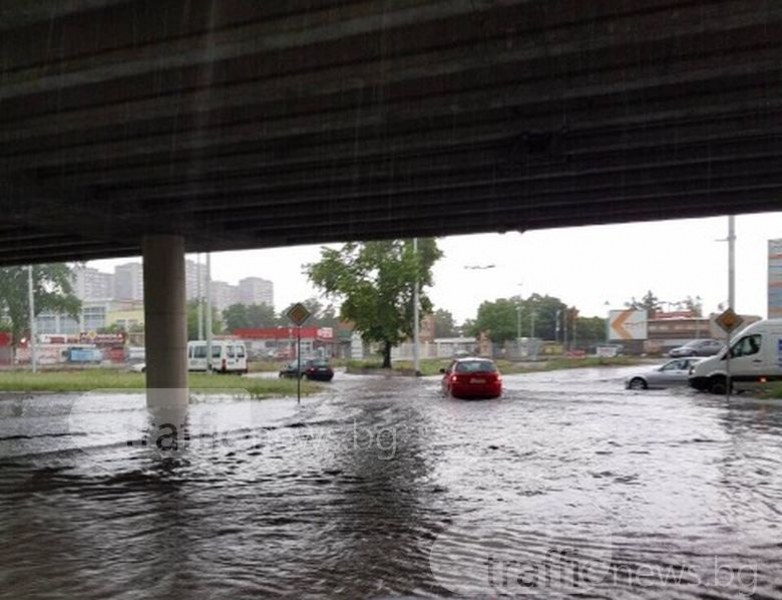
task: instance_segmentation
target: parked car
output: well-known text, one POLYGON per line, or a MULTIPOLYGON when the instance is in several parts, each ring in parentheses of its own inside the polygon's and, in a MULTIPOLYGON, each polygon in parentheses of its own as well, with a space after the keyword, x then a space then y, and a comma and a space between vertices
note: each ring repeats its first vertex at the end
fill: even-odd
POLYGON ((279 378, 295 378, 300 375, 300 376, 309 380, 324 381, 331 381, 334 376, 334 372, 326 359, 317 358, 313 359, 301 359, 301 374, 298 373, 298 361, 294 360, 281 369, 279 373, 279 378))
POLYGON ((705 359, 698 357, 686 357, 671 360, 660 366, 637 372, 626 378, 625 383, 625 388, 640 390, 640 389, 663 388, 688 384, 688 379, 691 371, 696 364, 705 359))
POLYGON ((724 346, 723 342, 713 339, 697 339, 692 340, 681 346, 672 349, 668 352, 670 357, 705 356, 712 356, 718 354, 724 346))
MULTIPOLYGON (((782 319, 770 319, 753 323, 741 331, 733 335, 730 352, 730 374, 733 390, 739 392, 762 388, 782 381, 782 319)), ((727 348, 716 356, 703 360, 696 365, 689 379, 690 386, 700 391, 707 391, 717 394, 725 394, 727 387, 727 348)))
POLYGON ((493 361, 483 358, 466 357, 453 360, 447 369, 440 369, 443 375, 441 386, 444 394, 459 398, 495 398, 500 396, 502 392, 502 382, 501 375, 493 361))

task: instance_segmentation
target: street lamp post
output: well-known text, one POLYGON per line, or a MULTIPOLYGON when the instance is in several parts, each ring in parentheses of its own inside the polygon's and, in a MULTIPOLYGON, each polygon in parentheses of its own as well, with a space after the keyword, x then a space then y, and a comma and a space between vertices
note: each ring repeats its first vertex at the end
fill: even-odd
MULTIPOLYGON (((421 376, 420 365, 419 342, 420 341, 419 308, 420 298, 419 300, 420 289, 418 276, 416 273, 416 279, 414 284, 413 297, 414 336, 413 343, 413 360, 414 372, 416 376, 421 376)), ((417 262, 418 254, 418 237, 413 238, 413 250, 417 262)))
POLYGON ((206 363, 206 373, 212 373, 212 347, 213 335, 211 285, 211 253, 207 251, 206 258, 206 277, 205 281, 206 309, 205 321, 206 333, 205 331, 207 356, 206 363))
POLYGON ((521 330, 522 324, 522 307, 520 303, 517 306, 517 352, 520 359, 522 357, 521 348, 521 342, 522 334, 521 330))
POLYGON ((33 373, 37 372, 37 357, 36 338, 37 336, 35 318, 34 297, 33 272, 33 265, 28 265, 28 298, 29 320, 30 324, 29 329, 30 330, 29 343, 31 367, 33 373))
MULTIPOLYGON (((521 293, 518 294, 519 301, 516 308, 517 308, 517 353, 520 360, 522 357, 522 322, 523 298, 521 293)), ((516 285, 519 287, 523 287, 523 283, 520 282, 516 285)))
POLYGON ((202 281, 202 274, 200 253, 196 253, 196 284, 197 292, 196 290, 197 308, 197 330, 198 340, 201 341, 204 339, 204 315, 201 285, 202 281))

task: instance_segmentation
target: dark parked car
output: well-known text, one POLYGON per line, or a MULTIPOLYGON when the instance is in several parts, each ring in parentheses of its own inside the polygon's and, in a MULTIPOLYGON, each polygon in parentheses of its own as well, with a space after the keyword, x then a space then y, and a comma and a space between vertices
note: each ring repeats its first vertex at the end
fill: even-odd
MULTIPOLYGON (((331 381, 334 376, 334 372, 326 359, 302 359, 301 364, 301 372, 300 376, 309 380, 326 381, 331 381)), ((296 378, 298 371, 298 361, 292 361, 279 371, 279 378, 296 378)))
POLYGON ((441 386, 444 394, 463 399, 474 398, 498 398, 502 392, 502 381, 501 376, 492 360, 481 358, 461 358, 453 361, 447 369, 441 369, 443 376, 441 386))
POLYGON ((724 343, 718 340, 712 339, 698 339, 692 340, 681 346, 674 348, 669 351, 669 356, 675 358, 682 357, 699 356, 703 357, 716 355, 723 347, 724 343))

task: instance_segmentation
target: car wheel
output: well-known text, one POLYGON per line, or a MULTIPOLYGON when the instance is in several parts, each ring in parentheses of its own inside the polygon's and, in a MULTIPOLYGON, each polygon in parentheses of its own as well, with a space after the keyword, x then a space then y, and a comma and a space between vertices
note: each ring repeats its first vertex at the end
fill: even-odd
POLYGON ((636 390, 644 390, 648 388, 646 381, 639 377, 634 377, 629 383, 629 389, 636 390))
POLYGON ((727 384, 726 377, 721 375, 712 376, 709 380, 709 385, 708 389, 710 393, 715 394, 725 394, 727 389, 727 384))

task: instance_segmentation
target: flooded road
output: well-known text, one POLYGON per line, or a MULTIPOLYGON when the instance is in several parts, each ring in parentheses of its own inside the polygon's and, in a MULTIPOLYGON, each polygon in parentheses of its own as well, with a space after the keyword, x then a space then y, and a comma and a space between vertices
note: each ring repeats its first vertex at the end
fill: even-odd
POLYGON ((439 380, 338 376, 326 391, 296 404, 295 399, 255 401, 234 397, 200 398, 191 408, 188 439, 167 455, 139 442, 136 433, 144 418, 144 398, 132 395, 7 397, 0 401, 0 589, 1 597, 94 598, 220 598, 288 596, 371 597, 500 596, 634 598, 782 598, 782 404, 741 398, 731 402, 687 390, 631 392, 621 386, 628 369, 597 369, 505 377, 506 394, 496 401, 466 402, 439 397, 439 380))

